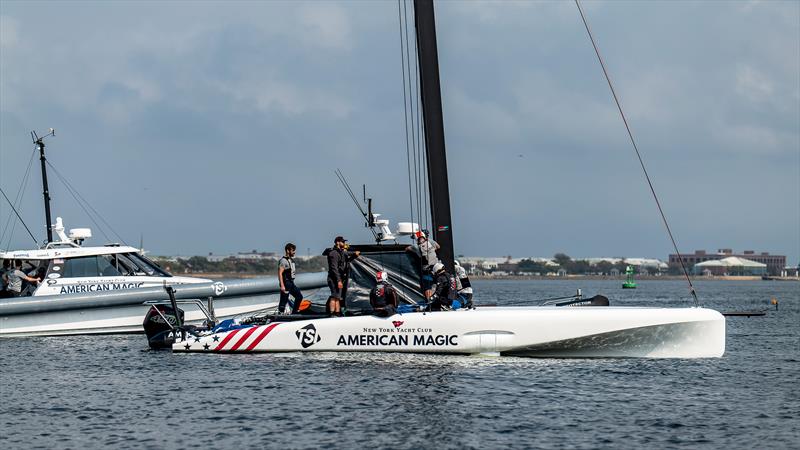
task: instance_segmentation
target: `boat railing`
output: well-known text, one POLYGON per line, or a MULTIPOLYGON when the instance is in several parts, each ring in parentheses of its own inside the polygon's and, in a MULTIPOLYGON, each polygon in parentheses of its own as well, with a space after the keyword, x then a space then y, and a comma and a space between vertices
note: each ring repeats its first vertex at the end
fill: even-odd
POLYGON ((81 246, 73 242, 62 241, 60 242, 50 242, 46 244, 43 248, 44 249, 50 249, 67 247, 74 248, 81 248, 81 246))
POLYGON ((540 306, 564 306, 569 303, 577 303, 583 301, 582 289, 577 289, 576 294, 569 296, 558 297, 546 299, 540 303, 540 306), (564 302, 564 300, 568 300, 568 302, 564 302))

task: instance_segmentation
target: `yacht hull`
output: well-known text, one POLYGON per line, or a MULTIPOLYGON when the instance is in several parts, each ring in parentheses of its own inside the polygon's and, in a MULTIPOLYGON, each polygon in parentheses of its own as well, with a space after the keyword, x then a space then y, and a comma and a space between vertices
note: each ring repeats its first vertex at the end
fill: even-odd
POLYGON ((398 314, 388 318, 362 316, 281 322, 242 328, 220 333, 187 337, 174 343, 173 352, 289 352, 302 351, 443 353, 448 354, 482 354, 533 357, 600 358, 634 357, 651 358, 706 358, 723 356, 725 349, 725 319, 718 311, 701 308, 554 307, 500 307, 458 311, 398 314))

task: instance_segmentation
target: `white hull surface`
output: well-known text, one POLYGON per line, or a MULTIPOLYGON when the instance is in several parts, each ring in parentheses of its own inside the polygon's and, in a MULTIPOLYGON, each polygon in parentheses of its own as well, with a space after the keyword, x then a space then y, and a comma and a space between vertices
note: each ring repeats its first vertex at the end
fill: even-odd
MULTIPOLYGON (((168 301, 168 295, 163 287, 144 288, 46 296, 17 297, 0 301, 0 337, 71 335, 81 334, 138 333, 143 332, 143 321, 150 307, 142 303, 149 301, 168 301)), ((276 306, 279 299, 279 284, 276 276, 239 280, 231 279, 198 283, 174 285, 174 294, 177 300, 199 300, 205 303, 212 298, 216 317, 220 320, 239 315, 250 315, 258 311, 276 306)), ((326 273, 301 273, 295 280, 298 287, 308 290, 320 288, 326 284, 326 273)), ((186 324, 200 324, 207 316, 196 306, 182 304, 186 324)))
MULTIPOLYGON (((143 333, 142 322, 151 306, 139 304, 104 308, 90 308, 16 315, 0 318, 0 337, 46 336, 100 334, 143 333)), ((277 306, 278 294, 219 299, 215 301, 214 306, 217 318, 221 320, 244 314, 251 314, 263 309, 277 306)), ((187 324, 199 325, 207 318, 196 306, 182 304, 187 324)))
POLYGON ((725 350, 725 319, 718 311, 701 308, 558 307, 500 307, 456 311, 398 314, 388 318, 361 316, 270 323, 265 325, 246 327, 220 333, 188 337, 173 343, 173 352, 284 352, 305 351, 442 353, 447 354, 483 354, 537 357, 602 357, 695 358, 721 357, 725 350))

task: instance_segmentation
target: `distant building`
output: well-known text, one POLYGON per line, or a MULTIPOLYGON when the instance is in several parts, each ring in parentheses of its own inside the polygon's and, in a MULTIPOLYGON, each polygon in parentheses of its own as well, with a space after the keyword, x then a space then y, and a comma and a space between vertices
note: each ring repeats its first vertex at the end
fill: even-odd
MULTIPOLYGON (((680 255, 688 269, 694 267, 694 265, 708 261, 718 261, 725 258, 734 257, 741 258, 766 265, 766 273, 772 275, 779 275, 786 266, 786 256, 782 255, 771 255, 767 252, 757 253, 751 250, 747 250, 740 254, 734 253, 732 249, 720 249, 715 253, 708 253, 704 250, 697 250, 692 254, 682 254, 680 255)), ((669 254, 669 267, 680 268, 680 263, 677 254, 669 254)))
POLYGON ((652 272, 659 272, 666 271, 669 267, 666 263, 658 259, 648 258, 644 258, 596 257, 591 258, 584 258, 590 265, 595 266, 602 262, 607 262, 611 264, 617 264, 622 263, 636 267, 638 272, 643 272, 646 270, 652 272))
POLYGON ((783 270, 780 275, 784 277, 799 277, 800 275, 800 264, 797 266, 786 266, 783 270))
POLYGON ((765 275, 767 270, 767 265, 762 263, 757 262, 738 257, 733 256, 717 260, 709 260, 695 264, 693 268, 694 275, 741 276, 758 276, 765 275))
POLYGON ((248 262, 255 262, 267 259, 277 259, 277 254, 273 252, 258 252, 256 249, 251 252, 239 252, 235 254, 219 255, 215 255, 211 253, 206 257, 209 262, 219 262, 233 259, 248 262))

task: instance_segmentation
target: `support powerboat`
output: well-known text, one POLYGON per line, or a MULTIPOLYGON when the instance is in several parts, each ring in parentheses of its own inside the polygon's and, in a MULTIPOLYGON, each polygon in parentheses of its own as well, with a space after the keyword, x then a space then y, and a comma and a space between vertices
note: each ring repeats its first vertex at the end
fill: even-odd
MULTIPOLYGON (((91 235, 88 229, 71 230, 69 237, 65 234, 61 218, 57 218, 54 229, 60 240, 47 244, 43 249, 0 252, 0 259, 26 260, 25 272, 36 274, 42 280, 38 285, 28 284, 20 297, 0 299, 0 337, 124 333, 141 333, 141 317, 148 311, 143 302, 167 299, 164 286, 173 287, 182 299, 216 299, 216 314, 223 319, 277 307, 280 288, 276 277, 214 280, 191 277, 173 276, 147 257, 140 249, 118 245, 83 247, 78 244, 91 235)), ((325 273, 299 274, 296 282, 301 289, 316 289, 326 285, 325 273)), ((202 323, 206 317, 199 308, 190 308, 187 312, 186 323, 202 323)))
MULTIPOLYGON (((91 228, 77 228, 66 231, 61 218, 51 221, 44 138, 55 135, 54 129, 44 136, 32 135, 40 155, 45 210, 47 239, 41 248, 30 250, 0 251, 0 260, 24 261, 22 271, 41 282, 37 284, 25 283, 19 296, 0 299, 0 337, 125 333, 141 332, 141 317, 149 310, 142 302, 167 299, 165 288, 175 289, 180 299, 217 299, 217 316, 227 318, 277 307, 280 290, 278 280, 275 276, 243 280, 227 279, 214 281, 202 278, 174 276, 146 256, 143 250, 124 245, 83 246, 84 241, 92 237, 91 228)), ((316 289, 326 285, 325 273, 313 273, 300 275, 296 281, 301 289, 316 289)), ((186 323, 202 323, 206 318, 201 310, 193 307, 186 312, 186 323)), ((22 220, 14 206, 6 197, 17 217, 22 220)), ((25 224, 32 239, 36 240, 25 224)))

